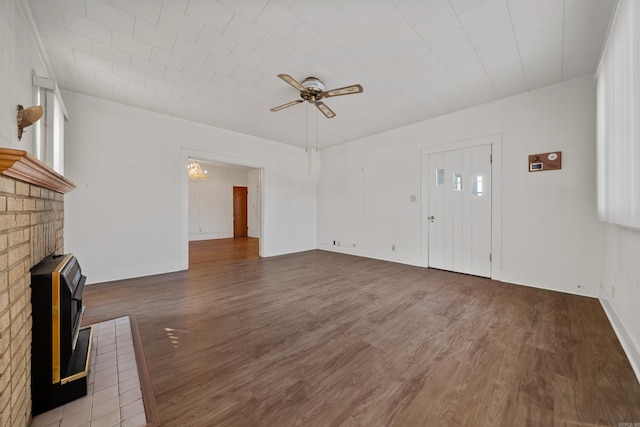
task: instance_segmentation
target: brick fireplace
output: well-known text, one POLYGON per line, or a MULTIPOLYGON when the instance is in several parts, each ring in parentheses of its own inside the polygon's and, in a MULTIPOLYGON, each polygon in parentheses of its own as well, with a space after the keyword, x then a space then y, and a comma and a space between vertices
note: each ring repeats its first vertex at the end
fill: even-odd
POLYGON ((31 418, 31 311, 30 268, 51 253, 63 253, 64 194, 75 187, 72 183, 24 151, 0 148, 0 426, 27 426, 31 418))

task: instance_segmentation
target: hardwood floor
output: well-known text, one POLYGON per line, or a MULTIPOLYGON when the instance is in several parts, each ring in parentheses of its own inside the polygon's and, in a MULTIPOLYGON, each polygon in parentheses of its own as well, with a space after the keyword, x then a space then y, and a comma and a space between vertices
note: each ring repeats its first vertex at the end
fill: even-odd
POLYGON ((162 424, 168 426, 510 426, 613 426, 640 421, 640 387, 598 300, 502 283, 475 277, 321 251, 312 251, 284 256, 198 263, 189 271, 89 286, 84 290, 85 323, 132 311, 136 315, 162 424))
POLYGON ((248 237, 241 237, 239 238, 234 238, 194 241, 189 241, 189 265, 191 269, 198 264, 205 262, 234 259, 235 260, 253 258, 259 257, 259 239, 248 237))

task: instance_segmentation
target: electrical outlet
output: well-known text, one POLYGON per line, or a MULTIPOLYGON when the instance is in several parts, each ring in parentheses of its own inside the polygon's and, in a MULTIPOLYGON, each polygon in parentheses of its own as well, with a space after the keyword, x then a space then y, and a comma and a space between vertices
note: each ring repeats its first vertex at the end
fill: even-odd
POLYGON ((391 251, 395 251, 396 250, 396 246, 397 245, 393 244, 391 249, 393 250, 391 251))

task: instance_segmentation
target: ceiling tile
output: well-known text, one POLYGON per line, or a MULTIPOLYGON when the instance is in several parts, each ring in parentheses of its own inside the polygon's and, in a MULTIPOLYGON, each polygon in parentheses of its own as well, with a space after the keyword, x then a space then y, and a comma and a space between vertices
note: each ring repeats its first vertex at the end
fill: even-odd
POLYGON ((390 0, 376 0, 358 16, 355 19, 365 31, 374 36, 382 32, 403 18, 402 14, 398 10, 390 0))
POLYGON ((285 40, 288 45, 300 52, 308 55, 312 53, 316 48, 322 44, 323 40, 322 36, 312 28, 304 23, 302 23, 295 28, 285 40))
POLYGON ((93 55, 80 51, 74 50, 75 63, 96 69, 104 71, 111 72, 112 70, 112 62, 107 60, 101 59, 93 55))
POLYGON ((151 57, 151 61, 169 68, 171 68, 179 71, 183 69, 183 68, 186 63, 185 59, 156 47, 154 47, 152 51, 151 57))
POLYGON ((355 36, 350 39, 344 41, 341 46, 344 51, 351 57, 358 60, 373 52, 379 48, 380 44, 368 34, 364 32, 360 32, 355 36))
POLYGON ((191 0, 164 0, 163 3, 162 8, 165 9, 170 9, 176 12, 181 14, 185 14, 190 1, 191 0))
POLYGON ((429 43, 440 38, 447 37, 451 34, 464 33, 457 16, 451 7, 446 7, 427 19, 426 19, 414 27, 418 34, 425 43, 429 43))
POLYGON ((207 60, 204 65, 204 67, 217 73, 221 73, 227 75, 227 76, 233 73, 233 71, 239 66, 229 59, 212 53, 207 60))
POLYGON ((475 105, 480 105, 494 100, 498 98, 498 93, 492 83, 482 65, 478 62, 472 62, 454 72, 453 77, 459 86, 475 105))
MULTIPOLYGON (((258 73, 254 71, 249 68, 243 66, 239 66, 232 74, 231 77, 246 85, 254 85, 260 80, 262 76, 258 73)), ((250 92, 254 93, 257 91, 253 90, 250 92)))
POLYGON ((418 36, 413 28, 403 20, 399 20, 388 28, 375 36, 376 41, 384 48, 388 51, 392 51, 404 45, 417 38, 418 36))
POLYGON ((70 31, 82 35, 93 40, 96 40, 105 43, 111 43, 111 32, 110 28, 89 19, 84 16, 78 15, 74 13, 63 11, 66 27, 70 31))
POLYGON ((287 10, 272 2, 270 2, 254 22, 270 34, 282 40, 288 36, 299 24, 301 21, 294 15, 287 10))
POLYGON ((333 68, 333 64, 337 62, 346 57, 346 52, 340 47, 335 45, 331 42, 325 41, 314 50, 312 56, 318 66, 327 67, 333 68))
POLYGON ((239 65, 248 67, 253 68, 257 66, 264 58, 263 56, 253 50, 246 47, 240 44, 237 44, 228 56, 227 58, 235 63, 239 65))
POLYGON ((92 50, 93 54, 97 57, 111 62, 126 66, 130 66, 131 62, 132 55, 130 53, 96 41, 92 41, 92 50))
POLYGON ((65 25, 64 19, 61 7, 48 1, 40 1, 37 8, 33 9, 34 16, 39 22, 46 23, 44 22, 54 24, 60 27, 64 27, 65 25))
POLYGON ((413 26, 441 11, 450 5, 448 0, 431 0, 427 1, 421 0, 396 0, 396 6, 407 22, 413 26))
POLYGON ((509 10, 506 4, 505 0, 485 0, 480 4, 468 9, 464 12, 459 14, 459 19, 463 27, 467 33, 493 27, 496 21, 504 21, 509 19, 509 10))
POLYGON ((299 0, 289 8, 290 12, 297 16, 302 21, 310 27, 316 29, 321 27, 334 15, 338 12, 338 7, 332 2, 323 2, 317 1, 299 0))
POLYGON ((130 66, 125 66, 115 63, 113 65, 113 73, 117 76, 125 79, 129 81, 134 81, 140 84, 144 83, 147 74, 134 70, 130 66))
POLYGON ((224 31, 234 15, 234 12, 225 6, 215 1, 190 1, 189 5, 186 11, 186 15, 193 19, 194 19, 219 32, 224 31))
POLYGON ((350 16, 345 12, 340 10, 335 14, 322 26, 316 31, 327 40, 338 45, 342 44, 347 41, 356 37, 362 32, 362 29, 358 23, 350 16))
POLYGON ((245 17, 250 21, 255 21, 265 7, 269 2, 268 0, 254 0, 248 1, 226 0, 220 0, 220 2, 232 10, 245 17))
POLYGON ((214 75, 216 71, 202 65, 191 62, 187 62, 184 68, 183 72, 187 75, 204 82, 208 82, 214 75))
POLYGON ((87 37, 76 34, 69 31, 65 28, 59 27, 56 25, 45 23, 44 28, 48 38, 52 41, 64 46, 74 49, 79 49, 87 52, 91 52, 91 40, 87 37))
POLYGON ((172 53, 190 61, 199 64, 203 64, 211 52, 207 50, 181 38, 177 38, 173 47, 172 53))
POLYGON ((165 67, 161 65, 139 57, 133 56, 131 66, 132 70, 140 72, 151 76, 160 77, 164 73, 165 67))
POLYGON ((215 30, 208 27, 205 27, 198 38, 196 44, 199 46, 209 50, 214 53, 221 56, 227 56, 237 43, 233 40, 215 30))
POLYGON ((224 34, 233 40, 249 48, 254 48, 267 33, 257 25, 240 15, 234 15, 233 17, 225 29, 223 33, 224 34))
POLYGON ((163 29, 173 34, 190 42, 195 42, 205 26, 203 24, 169 7, 163 7, 163 8, 159 17, 158 26, 163 29))
POLYGON ((134 37, 166 51, 168 52, 172 49, 176 39, 176 36, 171 33, 149 23, 142 19, 136 18, 134 30, 134 37))
POLYGON ((133 34, 134 22, 134 17, 131 15, 101 0, 85 0, 87 17, 95 21, 103 24, 113 29, 126 34, 131 35, 133 34))
POLYGON ((460 14, 482 3, 485 0, 449 0, 452 6, 457 14, 460 14))
POLYGON ((164 73, 162 77, 168 81, 177 84, 175 85, 190 86, 193 82, 194 78, 183 73, 170 68, 166 68, 164 73))
POLYGON ((112 6, 114 6, 148 22, 155 24, 157 24, 161 9, 161 2, 154 0, 137 0, 133 1, 129 0, 110 0, 112 6))
POLYGON ((48 54, 51 58, 59 57, 70 61, 74 61, 73 49, 67 46, 51 41, 45 41, 44 43, 47 50, 48 54))
POLYGON ((147 59, 151 57, 152 46, 148 43, 119 32, 114 30, 112 34, 112 46, 116 48, 130 53, 141 58, 147 59))
POLYGON ((274 62, 279 62, 283 60, 292 50, 290 46, 286 44, 276 37, 268 33, 258 44, 255 49, 255 51, 264 57, 274 62))
POLYGON ((176 84, 165 79, 152 76, 147 76, 145 83, 158 89, 158 93, 165 91, 172 91, 176 84))
MULTIPOLYGON (((73 11, 84 11, 85 7, 85 4, 84 0, 55 0, 51 1, 61 8, 66 9, 73 11)), ((33 9, 33 4, 32 7, 33 9)), ((81 12, 76 12, 79 13, 81 12)))
POLYGON ((142 95, 150 96, 154 96, 157 91, 157 88, 135 81, 129 80, 127 86, 126 90, 128 91, 130 95, 135 95, 136 98, 138 98, 142 95))

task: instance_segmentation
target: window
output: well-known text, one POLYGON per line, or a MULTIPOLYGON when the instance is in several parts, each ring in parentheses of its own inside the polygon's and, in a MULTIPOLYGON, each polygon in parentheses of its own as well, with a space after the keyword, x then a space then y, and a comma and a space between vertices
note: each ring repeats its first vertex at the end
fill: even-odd
POLYGON ((458 173, 454 173, 453 176, 453 190, 456 191, 461 191, 462 189, 462 174, 458 173))
POLYGON ((483 177, 479 175, 480 176, 474 176, 473 181, 473 185, 472 194, 475 196, 482 196, 483 192, 483 177))
POLYGON ((64 130, 65 110, 55 83, 53 80, 37 76, 33 76, 33 84, 35 88, 35 99, 36 105, 42 105, 44 109, 44 114, 42 119, 36 122, 34 131, 35 135, 34 140, 33 155, 59 173, 64 175, 64 130))
POLYGON ((640 9, 640 2, 633 0, 620 0, 598 70, 597 81, 597 146, 598 212, 599 218, 603 221, 640 229, 640 101, 640 9))

